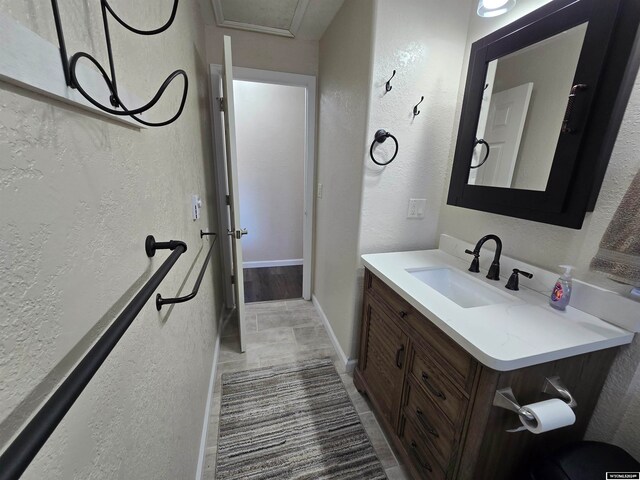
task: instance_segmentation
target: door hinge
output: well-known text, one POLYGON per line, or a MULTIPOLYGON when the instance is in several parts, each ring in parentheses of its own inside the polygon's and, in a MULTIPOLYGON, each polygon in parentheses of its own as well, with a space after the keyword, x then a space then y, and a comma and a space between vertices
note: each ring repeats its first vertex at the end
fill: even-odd
POLYGON ((225 106, 224 97, 218 97, 220 111, 225 112, 225 106))
POLYGON ((235 275, 231 275, 231 284, 235 284, 235 275))
POLYGON ((230 205, 230 195, 227 195, 225 196, 226 200, 226 205, 230 205))

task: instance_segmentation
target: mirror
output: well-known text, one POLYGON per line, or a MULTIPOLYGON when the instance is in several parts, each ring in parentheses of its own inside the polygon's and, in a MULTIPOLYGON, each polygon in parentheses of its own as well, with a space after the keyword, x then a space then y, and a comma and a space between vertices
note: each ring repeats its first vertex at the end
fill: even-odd
POLYGON ((485 84, 468 181, 468 184, 542 191, 546 189, 572 86, 588 23, 584 23, 558 34, 488 63, 485 84))
POLYGON ((593 211, 640 62, 640 44, 637 40, 640 21, 640 2, 633 0, 555 0, 474 42, 471 47, 463 102, 447 201, 450 205, 580 229, 587 211, 593 211))

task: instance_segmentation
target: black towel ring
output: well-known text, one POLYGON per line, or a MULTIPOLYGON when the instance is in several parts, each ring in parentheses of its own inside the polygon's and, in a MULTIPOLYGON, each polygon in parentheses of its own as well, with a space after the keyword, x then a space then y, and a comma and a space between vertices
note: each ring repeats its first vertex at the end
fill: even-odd
POLYGON ((383 129, 380 129, 375 133, 374 140, 371 145, 370 150, 370 156, 374 163, 381 166, 385 166, 391 163, 396 157, 398 153, 399 147, 398 141, 395 136, 388 132, 383 129), (391 138, 395 144, 395 152, 391 159, 385 163, 377 161, 374 157, 373 152, 376 143, 384 143, 387 138, 391 138))
POLYGON ((476 138, 474 146, 474 150, 477 145, 484 145, 486 149, 486 153, 484 157, 481 162, 477 165, 473 166, 472 164, 470 167, 471 169, 475 169, 478 168, 484 164, 487 160, 489 156, 490 152, 490 147, 488 143, 483 139, 478 139, 476 138))

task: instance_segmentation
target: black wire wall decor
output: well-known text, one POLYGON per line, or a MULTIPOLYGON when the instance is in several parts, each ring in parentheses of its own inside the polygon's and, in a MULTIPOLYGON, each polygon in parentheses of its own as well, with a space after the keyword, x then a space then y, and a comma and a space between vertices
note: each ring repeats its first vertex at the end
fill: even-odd
POLYGON ((128 116, 137 122, 147 126, 154 127, 165 126, 175 121, 181 114, 185 105, 188 88, 188 77, 184 70, 178 69, 168 76, 152 99, 144 105, 137 108, 129 109, 124 103, 118 94, 117 82, 108 21, 108 13, 121 25, 130 31, 139 35, 155 35, 166 31, 172 24, 176 15, 179 0, 175 0, 169 20, 161 27, 150 30, 143 30, 130 26, 117 15, 106 0, 100 0, 109 64, 110 76, 98 61, 91 55, 85 52, 77 52, 69 58, 67 54, 63 30, 57 0, 51 0, 65 78, 67 85, 77 90, 83 97, 100 110, 116 116, 128 116), (170 119, 160 122, 150 122, 137 117, 155 106, 173 80, 181 76, 184 80, 184 89, 178 110, 170 119), (110 92, 110 106, 105 106, 86 92, 78 80, 76 74, 76 67, 80 59, 86 59, 96 67, 102 76, 110 92))
POLYGON ((380 129, 375 133, 373 141, 370 148, 370 157, 374 163, 380 166, 385 166, 391 163, 395 159, 397 155, 399 150, 399 146, 398 141, 394 135, 384 129, 380 129), (395 144, 395 152, 391 159, 386 162, 380 162, 375 159, 373 151, 376 144, 385 142, 387 138, 391 138, 395 144))

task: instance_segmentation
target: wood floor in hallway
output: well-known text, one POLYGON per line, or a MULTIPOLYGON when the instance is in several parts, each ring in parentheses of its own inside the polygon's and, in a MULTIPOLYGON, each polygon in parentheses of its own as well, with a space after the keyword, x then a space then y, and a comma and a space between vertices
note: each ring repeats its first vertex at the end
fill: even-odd
POLYGON ((292 299, 298 299, 302 297, 303 269, 302 265, 294 266, 247 268, 243 269, 244 277, 245 302, 257 302, 292 299))
POLYGON ((320 316, 312 303, 301 299, 284 301, 253 303, 246 306, 246 353, 240 353, 237 324, 232 317, 223 330, 216 372, 216 377, 208 428, 208 435, 203 480, 214 480, 217 448, 221 393, 221 377, 224 373, 289 363, 316 358, 328 357, 332 359, 377 454, 390 480, 409 479, 408 475, 403 467, 399 464, 397 455, 392 449, 370 408, 367 398, 361 395, 354 387, 351 374, 346 372, 344 364, 339 358, 324 327, 320 316))

